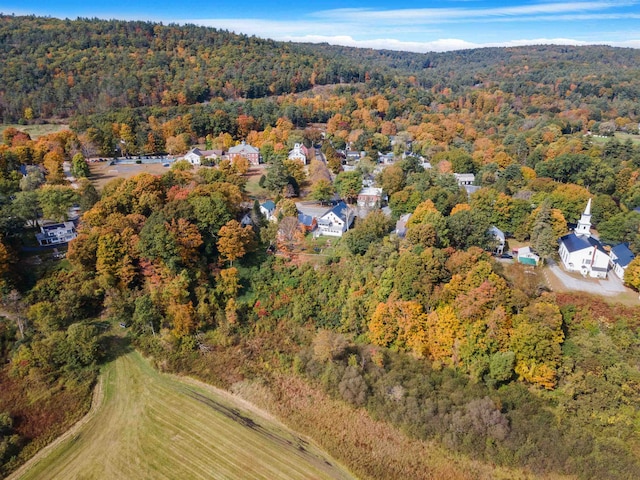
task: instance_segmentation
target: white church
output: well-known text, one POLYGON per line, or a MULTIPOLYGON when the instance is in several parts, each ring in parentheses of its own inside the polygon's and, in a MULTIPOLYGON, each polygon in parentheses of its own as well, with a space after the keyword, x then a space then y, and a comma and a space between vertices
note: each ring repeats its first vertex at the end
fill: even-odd
POLYGON ((599 240, 591 236, 591 198, 589 200, 586 207, 573 233, 565 235, 559 239, 559 255, 566 270, 581 273, 584 277, 588 276, 594 278, 607 278, 609 262, 609 257, 599 240))

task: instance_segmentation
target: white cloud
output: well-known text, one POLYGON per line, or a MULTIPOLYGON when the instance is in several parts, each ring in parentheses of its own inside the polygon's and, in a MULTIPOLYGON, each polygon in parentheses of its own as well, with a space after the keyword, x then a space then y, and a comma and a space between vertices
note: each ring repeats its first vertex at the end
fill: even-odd
POLYGON ((459 39, 441 39, 433 41, 421 42, 402 41, 395 39, 384 38, 365 40, 357 40, 350 36, 340 35, 334 36, 312 35, 300 36, 302 37, 288 36, 282 39, 293 42, 314 43, 327 43, 333 45, 338 45, 362 48, 380 49, 418 52, 423 53, 425 52, 436 51, 440 52, 445 51, 477 48, 481 45, 459 39))
POLYGON ((484 2, 469 3, 476 0, 450 0, 450 8, 391 9, 387 10, 345 8, 313 12, 296 18, 289 18, 285 12, 278 15, 277 20, 252 18, 179 19, 162 17, 162 9, 149 14, 145 19, 170 23, 203 25, 276 40, 300 42, 326 43, 366 48, 400 50, 417 52, 444 51, 497 46, 516 46, 536 44, 557 44, 572 45, 603 44, 625 47, 640 48, 640 32, 635 25, 628 24, 640 18, 637 6, 640 0, 600 0, 574 1, 532 0, 522 6, 484 7, 484 2), (592 27, 584 28, 583 22, 591 22, 592 27), (515 40, 513 32, 521 38, 515 40))
POLYGON ((573 45, 604 44, 640 48, 640 39, 623 42, 587 42, 569 38, 542 38, 522 39, 499 42, 490 42, 476 43, 454 38, 446 38, 424 42, 409 42, 390 39, 357 40, 349 36, 328 36, 308 35, 299 37, 287 37, 283 40, 296 42, 315 43, 328 43, 332 45, 339 45, 366 48, 418 52, 418 53, 450 51, 468 49, 494 47, 508 47, 532 45, 546 45, 550 44, 561 45, 573 45))
POLYGON ((339 22, 378 24, 389 22, 399 25, 411 24, 448 23, 463 23, 469 21, 489 21, 506 18, 513 20, 519 18, 529 18, 533 16, 546 15, 577 14, 586 12, 601 11, 617 8, 632 6, 639 2, 631 0, 629 1, 605 1, 534 3, 535 4, 493 8, 434 8, 377 10, 365 8, 346 8, 321 11, 310 14, 311 17, 339 22))
POLYGON ((631 32, 610 32, 605 36, 601 34, 587 37, 594 32, 585 32, 575 38, 555 36, 501 40, 497 38, 490 41, 473 42, 462 38, 446 38, 442 30, 414 28, 403 28, 401 31, 406 39, 408 34, 417 40, 405 40, 393 37, 400 31, 391 24, 386 24, 373 30, 369 25, 356 24, 338 24, 330 22, 299 20, 295 22, 283 21, 247 19, 209 19, 207 20, 190 20, 179 23, 191 23, 209 26, 260 37, 284 41, 316 43, 324 43, 365 48, 382 49, 417 52, 442 51, 501 46, 517 46, 541 44, 579 45, 600 44, 640 48, 640 35, 637 31, 631 32), (378 35, 371 39, 372 32, 378 35))
POLYGON ((485 8, 476 4, 465 3, 459 7, 378 10, 366 8, 344 8, 312 12, 293 20, 281 15, 277 20, 265 19, 196 19, 188 22, 276 40, 313 42, 325 42, 342 45, 423 52, 452 50, 490 46, 522 45, 536 43, 577 44, 612 44, 616 41, 629 45, 636 45, 637 32, 627 33, 621 25, 640 18, 639 9, 627 8, 639 4, 640 0, 575 0, 567 2, 548 0, 537 2, 535 0, 523 5, 485 8), (600 33, 583 27, 581 22, 592 22, 613 30, 612 25, 619 21, 620 31, 600 33), (513 32, 518 32, 525 40, 513 39, 513 32))
POLYGON ((409 42, 392 39, 383 39, 357 40, 349 36, 340 35, 336 36, 309 35, 298 37, 293 36, 282 39, 287 41, 309 43, 324 43, 362 48, 381 49, 423 53, 432 52, 441 52, 468 49, 495 47, 510 47, 534 45, 570 45, 574 46, 589 45, 605 45, 632 48, 640 48, 640 38, 622 41, 585 41, 569 38, 541 38, 521 39, 499 42, 490 42, 476 43, 454 38, 446 38, 424 42, 409 42))

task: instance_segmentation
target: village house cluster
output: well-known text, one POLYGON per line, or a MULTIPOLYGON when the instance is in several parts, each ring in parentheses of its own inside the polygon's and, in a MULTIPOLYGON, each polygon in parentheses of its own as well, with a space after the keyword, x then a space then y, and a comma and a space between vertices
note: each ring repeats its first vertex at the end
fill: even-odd
MULTIPOLYGON (((383 189, 376 185, 375 176, 397 160, 393 153, 379 153, 376 166, 372 174, 363 176, 362 187, 354 204, 349 205, 336 196, 329 206, 320 207, 314 202, 297 202, 297 220, 301 231, 318 236, 341 237, 351 228, 356 217, 365 217, 371 210, 380 209, 389 216, 391 211, 386 205, 387 198, 383 189)), ((623 280, 625 270, 634 257, 627 243, 611 246, 605 245, 591 233, 591 200, 589 200, 579 222, 573 231, 558 239, 558 254, 565 271, 578 273, 585 277, 606 279, 610 271, 623 280)), ((180 158, 195 166, 214 165, 225 159, 233 162, 240 158, 246 159, 250 165, 257 166, 263 161, 259 149, 244 142, 225 150, 205 150, 195 147, 180 158)), ((514 257, 518 263, 534 266, 539 265, 541 258, 530 246, 522 246, 510 252, 506 251, 507 241, 505 233, 493 225, 488 232, 493 239, 493 255, 510 259, 514 257)), ((36 236, 39 245, 44 247, 65 244, 77 237, 76 222, 49 223, 45 222, 36 236)), ((348 150, 337 150, 342 159, 344 171, 354 171, 366 152, 348 150)), ((453 173, 458 185, 470 195, 480 188, 473 173, 453 173)), ((309 152, 306 146, 296 142, 286 158, 308 165, 309 161, 309 152)), ((275 201, 267 200, 260 205, 260 211, 266 220, 277 221, 275 201)), ((404 237, 411 214, 405 214, 397 222, 395 232, 399 237, 404 237)), ((424 169, 431 169, 431 164, 422 157, 417 157, 424 169)), ((243 226, 253 223, 248 213, 242 220, 243 226)), ((409 153, 404 152, 402 158, 406 158, 409 153)))

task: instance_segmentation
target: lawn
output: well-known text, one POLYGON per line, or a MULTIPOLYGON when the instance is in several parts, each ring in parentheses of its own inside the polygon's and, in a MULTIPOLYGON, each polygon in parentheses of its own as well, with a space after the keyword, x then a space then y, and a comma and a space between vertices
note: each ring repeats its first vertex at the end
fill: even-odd
MULTIPOLYGON (((624 142, 628 139, 631 139, 634 144, 640 144, 640 135, 635 134, 631 134, 623 132, 615 132, 615 136, 620 142, 624 142)), ((608 142, 611 137, 604 137, 595 135, 591 137, 595 143, 604 144, 608 142)))
POLYGON ((149 164, 124 164, 110 165, 110 162, 96 162, 94 163, 89 163, 89 167, 91 174, 90 178, 95 188, 100 190, 109 182, 117 178, 129 178, 142 173, 148 173, 154 175, 161 175, 171 170, 159 163, 149 164))
POLYGON ((160 373, 136 352, 129 352, 110 362, 104 369, 97 388, 91 412, 78 424, 9 478, 44 479, 90 478, 95 479, 133 478, 138 479, 208 479, 213 478, 236 479, 330 479, 346 479, 353 478, 347 471, 308 440, 296 434, 251 405, 202 383, 160 373))
POLYGON ((31 138, 35 140, 40 137, 48 134, 55 133, 60 131, 69 129, 69 125, 63 124, 50 124, 30 125, 8 124, 2 124, 0 127, 0 136, 4 130, 12 127, 18 130, 29 134, 31 138))
POLYGON ((260 187, 259 183, 260 177, 265 174, 266 170, 264 164, 259 166, 251 166, 246 176, 247 178, 246 190, 249 197, 253 199, 257 199, 262 202, 266 199, 270 198, 271 195, 268 190, 260 187))

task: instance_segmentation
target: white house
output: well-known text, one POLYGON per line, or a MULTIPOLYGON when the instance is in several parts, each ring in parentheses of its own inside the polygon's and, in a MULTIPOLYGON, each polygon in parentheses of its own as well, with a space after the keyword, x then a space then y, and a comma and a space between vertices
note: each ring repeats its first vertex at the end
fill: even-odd
POLYGON ((272 200, 268 200, 266 201, 260 205, 260 211, 265 218, 270 221, 274 221, 277 220, 274 215, 276 207, 276 205, 272 200))
POLYGON ((219 150, 201 150, 196 147, 191 150, 183 156, 183 159, 186 160, 193 165, 197 165, 198 166, 202 164, 204 159, 214 160, 221 157, 223 152, 219 150))
POLYGON ((299 143, 295 143, 294 148, 290 151, 288 155, 288 159, 298 161, 305 165, 307 164, 308 151, 304 144, 299 143))
POLYGON ((193 149, 188 152, 188 153, 184 155, 183 159, 186 160, 193 165, 201 165, 201 161, 204 156, 201 151, 201 150, 197 148, 193 148, 193 149))
POLYGON ((612 247, 609 255, 610 257, 610 263, 613 270, 616 275, 622 280, 624 280, 624 274, 626 269, 629 264, 635 257, 635 256, 628 247, 628 244, 623 243, 612 247))
POLYGON ((610 259, 599 240, 591 236, 590 227, 591 229, 591 199, 589 199, 586 207, 573 233, 567 234, 559 239, 559 255, 566 270, 580 273, 584 276, 589 276, 595 278, 606 278, 610 259))
POLYGON ((316 234, 319 235, 334 236, 341 237, 348 229, 354 217, 350 209, 344 202, 340 202, 334 207, 323 215, 317 220, 317 227, 316 234))
POLYGON ((420 164, 421 165, 423 169, 427 170, 432 169, 432 167, 431 163, 425 160, 422 160, 420 164))
POLYGON ((387 165, 393 164, 395 160, 395 156, 393 152, 383 153, 378 152, 378 162, 382 164, 387 165))
POLYGON ((359 160, 365 156, 367 152, 361 151, 355 151, 349 150, 345 153, 347 161, 351 160, 352 161, 359 160))
POLYGON ((66 222, 41 226, 41 233, 36 234, 36 238, 41 246, 56 245, 66 243, 76 238, 77 235, 74 223, 69 221, 66 222))
POLYGON ((461 174, 459 173, 455 173, 453 174, 457 181, 460 186, 463 187, 469 185, 473 185, 475 181, 475 175, 472 173, 465 173, 461 174))
POLYGON ((489 227, 488 233, 493 237, 495 241, 495 245, 493 253, 496 255, 503 255, 504 249, 506 242, 506 238, 504 233, 500 229, 495 226, 489 227))
POLYGON ((480 186, 474 185, 475 181, 475 175, 472 173, 465 173, 461 174, 457 173, 453 173, 457 181, 459 186, 465 189, 468 195, 470 195, 480 189, 480 186))
POLYGON ((529 246, 521 247, 517 250, 517 262, 526 265, 530 265, 537 266, 540 261, 540 257, 532 251, 529 246))

